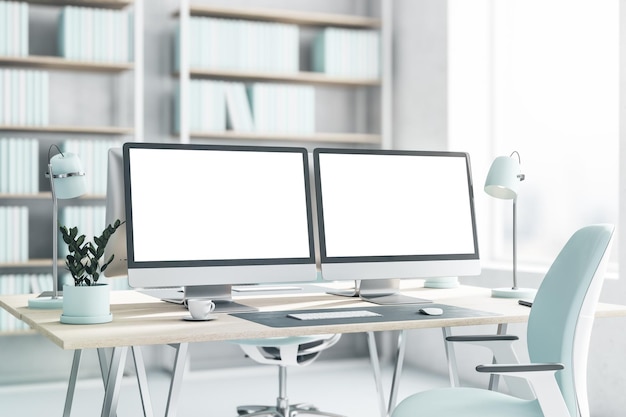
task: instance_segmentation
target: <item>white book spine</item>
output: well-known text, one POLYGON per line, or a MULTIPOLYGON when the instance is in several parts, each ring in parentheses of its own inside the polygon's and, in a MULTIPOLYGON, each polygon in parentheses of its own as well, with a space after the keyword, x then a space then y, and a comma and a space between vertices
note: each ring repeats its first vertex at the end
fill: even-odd
POLYGON ((4 206, 0 206, 0 229, 3 233, 0 233, 0 263, 4 263, 8 261, 8 257, 7 239, 8 234, 7 213, 8 208, 4 206))
POLYGON ((28 261, 29 257, 29 251, 28 247, 29 239, 29 216, 28 207, 20 207, 20 250, 19 248, 20 255, 20 261, 24 262, 28 261))
POLYGON ((18 193, 17 189, 16 166, 15 156, 17 152, 17 142, 15 138, 8 138, 8 179, 8 193, 13 194, 18 193))
POLYGON ((12 89, 12 74, 13 70, 9 69, 4 69, 3 74, 3 89, 4 97, 3 101, 4 109, 4 124, 11 125, 12 123, 12 89))
POLYGON ((7 3, 4 1, 0 1, 0 56, 6 56, 7 54, 8 37, 7 36, 7 3))
POLYGON ((28 46, 29 44, 29 12, 28 3, 24 2, 20 2, 20 25, 21 29, 20 38, 20 56, 28 56, 29 52, 28 46))
MULTIPOLYGON (((10 180, 8 168, 9 163, 8 142, 7 138, 0 138, 0 194, 9 192, 9 180, 10 180)), ((0 230, 5 230, 4 228, 0 228, 0 230)))
POLYGON ((18 92, 17 96, 19 109, 18 112, 18 125, 26 125, 26 103, 27 99, 26 86, 26 70, 17 70, 18 80, 18 92))
MULTIPOLYGON (((4 82, 4 74, 6 70, 2 69, 0 69, 0 125, 2 125, 6 123, 5 118, 5 106, 8 104, 5 102, 4 87, 5 89, 4 82)), ((0 27, 0 32, 2 31, 0 27)))
POLYGON ((41 125, 46 126, 49 124, 49 73, 46 71, 41 71, 41 108, 40 110, 41 114, 41 125))

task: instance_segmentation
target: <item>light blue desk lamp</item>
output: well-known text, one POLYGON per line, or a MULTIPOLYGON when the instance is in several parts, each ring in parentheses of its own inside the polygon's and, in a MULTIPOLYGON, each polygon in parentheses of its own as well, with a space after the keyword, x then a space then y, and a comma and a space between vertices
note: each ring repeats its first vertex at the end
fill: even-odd
POLYGON ((29 308, 46 309, 58 309, 62 308, 62 300, 58 290, 58 199, 69 199, 78 197, 86 193, 87 189, 85 175, 80 160, 76 154, 66 152, 62 153, 57 145, 53 145, 49 148, 48 157, 48 171, 45 176, 50 179, 52 199, 53 203, 53 251, 52 260, 53 282, 52 291, 50 295, 43 293, 38 297, 30 300, 28 304, 29 308), (50 157, 53 148, 56 148, 60 153, 50 157))
POLYGON ((500 288, 492 289, 492 297, 511 298, 534 298, 537 291, 533 289, 519 288, 517 285, 517 250, 516 243, 517 239, 516 226, 517 222, 516 205, 518 190, 521 181, 525 180, 525 175, 521 173, 520 165, 521 159, 518 152, 514 150, 509 157, 503 156, 497 157, 493 162, 488 173, 485 183, 484 189, 486 193, 493 197, 500 199, 513 200, 513 286, 510 288, 500 288), (513 158, 515 154, 518 158, 513 158))

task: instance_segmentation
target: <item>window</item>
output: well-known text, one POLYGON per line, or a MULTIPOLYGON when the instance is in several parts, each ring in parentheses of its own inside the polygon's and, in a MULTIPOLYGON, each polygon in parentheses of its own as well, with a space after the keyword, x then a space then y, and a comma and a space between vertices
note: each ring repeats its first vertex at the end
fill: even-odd
POLYGON ((584 225, 605 222, 618 224, 618 171, 619 17, 617 0, 450 0, 449 5, 449 65, 450 145, 456 150, 467 149, 472 155, 476 198, 480 213, 481 249, 484 260, 511 262, 512 209, 510 201, 492 199, 481 191, 485 176, 493 158, 517 150, 521 156, 522 170, 527 179, 521 184, 518 200, 518 261, 520 265, 549 265, 571 233, 584 225))

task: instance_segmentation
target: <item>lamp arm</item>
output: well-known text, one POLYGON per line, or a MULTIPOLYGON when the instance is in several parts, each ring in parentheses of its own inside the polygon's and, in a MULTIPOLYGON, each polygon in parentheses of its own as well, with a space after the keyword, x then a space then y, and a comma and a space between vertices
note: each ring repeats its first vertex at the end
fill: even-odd
POLYGON ((53 240, 52 244, 53 248, 52 261, 53 283, 51 299, 58 299, 58 200, 55 191, 54 180, 54 176, 52 172, 52 164, 49 162, 48 167, 53 205, 53 222, 52 226, 53 230, 53 240))
POLYGON ((517 196, 513 200, 513 259, 513 285, 512 289, 516 291, 518 287, 517 284, 517 228, 517 196))

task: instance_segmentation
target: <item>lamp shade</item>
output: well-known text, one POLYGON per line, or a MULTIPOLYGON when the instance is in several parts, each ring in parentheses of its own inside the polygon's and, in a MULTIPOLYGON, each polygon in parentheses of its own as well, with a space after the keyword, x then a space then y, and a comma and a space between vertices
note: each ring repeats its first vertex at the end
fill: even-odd
POLYGON ((54 183, 54 190, 57 198, 64 199, 76 198, 86 193, 87 189, 86 181, 80 160, 76 154, 67 152, 63 154, 56 154, 50 160, 50 175, 54 183))
POLYGON ((500 156, 495 159, 491 166, 486 179, 484 188, 485 192, 493 197, 501 199, 512 199, 516 198, 520 181, 520 167, 519 163, 515 158, 504 156, 500 156))

